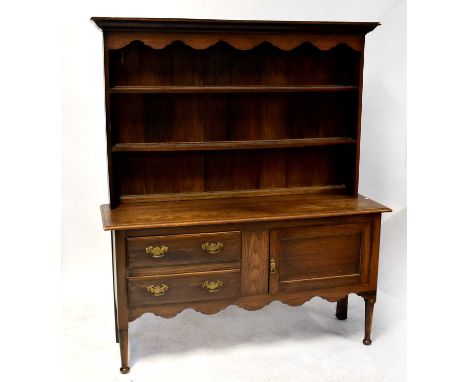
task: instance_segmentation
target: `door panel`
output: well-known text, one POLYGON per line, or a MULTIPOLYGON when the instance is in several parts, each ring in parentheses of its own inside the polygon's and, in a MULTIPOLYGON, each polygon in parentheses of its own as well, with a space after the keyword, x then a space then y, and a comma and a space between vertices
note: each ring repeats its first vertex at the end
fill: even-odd
POLYGON ((337 287, 359 284, 367 284, 369 280, 370 254, 370 223, 358 223, 354 224, 330 225, 272 230, 270 234, 271 249, 270 254, 270 263, 274 264, 270 277, 270 293, 294 291, 306 289, 337 287))

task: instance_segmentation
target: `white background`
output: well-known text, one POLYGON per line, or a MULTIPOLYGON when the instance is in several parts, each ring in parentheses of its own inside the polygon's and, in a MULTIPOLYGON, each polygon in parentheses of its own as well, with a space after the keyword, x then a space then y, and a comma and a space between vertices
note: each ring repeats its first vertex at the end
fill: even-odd
MULTIPOLYGON (((102 78, 95 66, 101 67, 101 35, 87 20, 91 16, 181 17, 336 20, 380 20, 386 46, 370 40, 380 32, 377 28, 367 39, 364 117, 360 191, 398 210, 404 208, 404 154, 392 144, 392 139, 402 143, 404 114, 396 111, 405 106, 395 98, 404 97, 404 56, 396 57, 399 65, 370 58, 386 54, 391 46, 404 47, 404 6, 384 1, 220 1, 158 2, 82 1, 74 5, 56 1, 2 3, 2 38, 0 124, 3 145, 0 151, 1 187, 2 276, 0 280, 3 312, 0 316, 4 366, 1 377, 7 380, 54 380, 63 363, 64 375, 58 380, 75 380, 84 372, 83 380, 145 380, 136 373, 146 370, 156 380, 164 370, 186 371, 193 380, 200 380, 194 372, 211 368, 212 364, 199 363, 186 351, 194 345, 192 339, 177 342, 178 322, 160 329, 172 321, 149 321, 143 318, 143 324, 154 328, 154 336, 164 332, 165 345, 181 343, 166 358, 150 346, 148 361, 141 356, 129 377, 116 376, 118 351, 113 341, 108 239, 89 226, 99 229, 96 205, 106 200, 102 78), (75 309, 84 314, 77 323, 74 343, 59 333, 61 326, 67 332, 71 323, 65 313, 60 324, 60 256, 64 267, 62 297, 64 313, 76 301, 75 309), (63 133, 63 251, 60 250, 60 134, 61 124, 63 133), (396 152, 382 160, 380 150, 371 158, 370 134, 384 134, 387 141, 379 149, 396 152), (74 133, 77 144, 82 144, 79 154, 70 145, 70 122, 75 118, 95 122, 96 126, 82 125, 74 133), (82 253, 83 259, 64 249, 92 239, 93 253, 82 253), (382 74, 373 69, 374 80, 388 84, 381 95, 369 80, 371 61, 386 69, 382 74), (71 80, 79 94, 73 119, 65 114, 72 90, 71 80), (379 112, 387 115, 377 127, 369 125, 369 112, 378 117, 368 104, 380 105, 379 112), (400 46, 384 29, 390 20, 402 27, 392 27, 401 42, 400 46), (74 176, 82 193, 73 200, 68 196, 74 176), (90 75, 94 84, 87 89, 69 78, 70 73, 85 82, 90 75), (72 163, 88 163, 87 157, 94 157, 91 168, 84 170, 72 163), (102 306, 97 316, 82 302, 89 301, 88 307, 102 306), (68 149, 78 156, 74 162, 66 158, 68 149), (72 70, 71 53, 81 64, 72 70), (70 225, 83 234, 76 235, 66 227, 70 225), (396 119, 393 126, 387 120, 393 112, 396 119), (370 47, 373 42, 379 51, 372 53, 370 47), (392 102, 389 110, 385 102, 380 97, 392 102), (69 52, 75 48, 80 57, 69 52), (69 286, 79 278, 75 288, 69 286)), ((463 380, 466 353, 457 347, 467 342, 465 323, 467 313, 466 294, 467 244, 466 240, 467 138, 466 89, 468 85, 465 19, 466 7, 462 1, 449 0, 442 2, 430 1, 409 3, 409 170, 410 222, 409 227, 408 380, 463 380)), ((333 337, 339 341, 348 339, 344 348, 353 353, 361 336, 362 313, 357 302, 351 302, 349 320, 339 327, 333 320, 327 321, 331 326, 314 328, 317 322, 304 315, 305 324, 295 326, 315 335, 304 338, 306 364, 295 368, 312 380, 315 371, 336 366, 323 380, 341 380, 364 373, 369 381, 376 366, 385 372, 384 362, 394 362, 393 354, 383 354, 379 359, 366 358, 349 370, 344 366, 350 355, 340 358, 325 349, 326 360, 313 362, 326 341, 320 333, 333 334, 332 329, 340 331, 333 337)), ((392 250, 392 244, 404 250, 404 237, 393 234, 392 226, 402 230, 395 213, 386 218, 383 236, 392 235, 383 248, 381 269, 389 269, 387 276, 380 274, 381 295, 391 296, 391 287, 401 285, 398 271, 404 269, 404 251, 392 250)), ((282 340, 269 341, 268 329, 281 328, 276 334, 281 340, 292 334, 287 324, 297 319, 305 310, 329 320, 333 307, 313 301, 299 308, 274 307, 275 317, 288 318, 283 325, 267 326, 266 341, 260 353, 274 352, 282 340)), ((247 335, 258 327, 251 322, 268 323, 268 314, 253 317, 240 311, 219 316, 216 329, 225 329, 234 314, 247 329, 247 335)), ((369 354, 371 358, 384 338, 390 339, 402 352, 399 329, 394 334, 381 327, 369 354)), ((269 364, 259 362, 257 377, 286 363, 281 358, 298 343, 279 351, 269 364)), ((248 348, 225 341, 223 348, 249 356, 234 365, 241 371, 253 358, 248 348)), ((227 375, 225 356, 222 351, 216 361, 218 379, 227 375)), ((183 323, 192 318, 193 328, 207 328, 206 320, 219 315, 195 319, 182 313, 183 323)), ((380 310, 385 306, 380 296, 376 308, 376 325, 391 316, 380 310)), ((221 351, 218 347, 197 359, 204 360, 221 351)), ((401 381, 402 374, 382 374, 401 381)), ((403 367, 402 363, 393 365, 394 370, 403 367)), ((147 338, 140 338, 141 343, 148 345, 147 338)), ((404 295, 404 285, 398 290, 404 295)))
POLYGON ((362 347, 363 301, 355 296, 350 300, 350 319, 342 324, 333 318, 334 304, 314 300, 298 310, 275 303, 258 313, 247 313, 236 308, 230 308, 214 317, 205 318, 192 311, 185 312, 172 321, 146 316, 130 326, 130 363, 133 367, 131 376, 139 380, 150 380, 155 371, 163 379, 169 378, 182 381, 192 374, 205 381, 218 380, 220 372, 225 380, 261 381, 284 380, 293 376, 295 381, 332 380, 344 377, 348 380, 401 380, 405 372, 405 322, 406 140, 406 7, 402 1, 346 1, 337 6, 328 1, 290 1, 286 2, 254 1, 221 2, 172 1, 144 7, 103 2, 86 7, 79 3, 69 8, 62 29, 62 250, 64 325, 64 354, 67 380, 108 379, 118 378, 118 347, 113 341, 110 234, 102 231, 99 205, 108 202, 107 191, 102 34, 89 20, 89 16, 123 16, 238 19, 379 21, 383 24, 366 37, 365 70, 363 99, 360 192, 390 207, 395 211, 383 217, 379 305, 376 309, 373 348, 362 347), (98 347, 90 353, 79 356, 82 347, 98 347), (284 359, 280 368, 270 368, 277 357, 284 359), (261 326, 269 326, 271 331, 261 330, 261 326), (254 355, 256 362, 247 362, 254 355), (262 374, 256 368, 265 369, 262 374))

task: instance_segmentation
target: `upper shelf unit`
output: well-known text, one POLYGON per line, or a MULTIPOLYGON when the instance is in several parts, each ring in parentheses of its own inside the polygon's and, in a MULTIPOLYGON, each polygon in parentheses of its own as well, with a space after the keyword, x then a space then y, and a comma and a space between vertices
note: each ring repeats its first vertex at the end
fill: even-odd
MULTIPOLYGON (((304 42, 290 50, 283 50, 269 42, 262 42, 251 49, 245 50, 237 49, 222 40, 204 49, 195 49, 181 41, 174 41, 160 49, 155 49, 138 40, 134 40, 122 48, 109 50, 110 87, 118 91, 119 87, 160 86, 253 86, 250 90, 259 90, 261 85, 281 87, 288 84, 290 90, 295 86, 319 85, 350 86, 359 86, 359 78, 361 53, 342 42, 328 50, 322 50, 309 42, 304 42)), ((232 88, 231 90, 249 90, 249 88, 232 88)))
POLYGON ((110 195, 112 209, 122 203, 139 203, 145 201, 214 198, 223 197, 318 192, 356 194, 358 185, 362 75, 365 34, 375 28, 379 23, 358 22, 283 22, 152 19, 92 18, 96 25, 104 31, 106 118, 110 195))

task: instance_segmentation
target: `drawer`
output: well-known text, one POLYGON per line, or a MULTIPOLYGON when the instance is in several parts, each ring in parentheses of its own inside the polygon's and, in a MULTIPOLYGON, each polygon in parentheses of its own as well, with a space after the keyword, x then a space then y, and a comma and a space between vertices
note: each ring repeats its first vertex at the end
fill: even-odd
POLYGON ((127 244, 128 264, 129 268, 150 267, 181 265, 190 265, 216 263, 233 263, 231 267, 239 267, 241 255, 241 233, 238 231, 230 232, 204 233, 177 235, 153 236, 127 238, 127 244))
POLYGON ((295 291, 306 289, 336 287, 352 285, 365 284, 369 283, 370 261, 370 223, 360 223, 352 224, 328 225, 288 229, 272 230, 270 234, 271 245, 270 256, 270 293, 295 291))
POLYGON ((240 270, 228 270, 222 271, 206 272, 149 277, 137 277, 128 279, 128 290, 129 304, 132 306, 142 306, 184 302, 212 300, 218 299, 231 298, 240 296, 240 270))

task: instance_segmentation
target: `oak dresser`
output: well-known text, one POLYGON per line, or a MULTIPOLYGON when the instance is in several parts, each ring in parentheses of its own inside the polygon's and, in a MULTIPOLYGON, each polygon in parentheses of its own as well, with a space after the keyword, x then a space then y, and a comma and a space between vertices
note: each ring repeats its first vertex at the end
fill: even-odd
POLYGON ((336 304, 336 317, 341 320, 347 317, 347 297, 351 292, 362 296, 365 302, 364 344, 370 345, 373 308, 376 298, 381 214, 391 209, 358 194, 359 159, 365 35, 380 24, 368 22, 291 22, 108 18, 94 17, 93 21, 103 32, 108 173, 110 204, 101 206, 104 230, 111 230, 116 331, 121 353, 121 373, 129 373, 128 350, 128 324, 147 311, 168 318, 188 308, 211 315, 233 304, 249 310, 259 309, 275 300, 291 305, 301 305, 316 295, 336 304))

